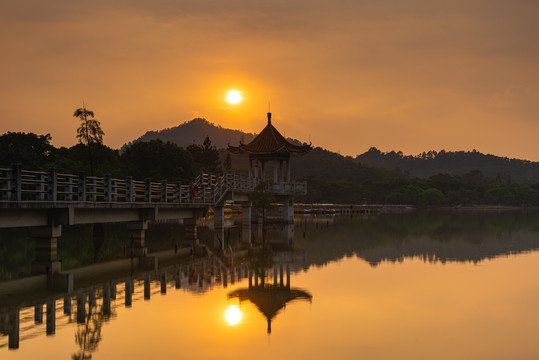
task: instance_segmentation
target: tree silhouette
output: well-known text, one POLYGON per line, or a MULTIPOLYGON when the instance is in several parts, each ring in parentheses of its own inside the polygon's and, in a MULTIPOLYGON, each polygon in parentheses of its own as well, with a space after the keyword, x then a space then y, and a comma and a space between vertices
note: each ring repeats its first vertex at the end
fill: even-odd
POLYGON ((75 110, 73 116, 78 118, 82 122, 77 130, 77 136, 79 143, 84 144, 88 146, 88 153, 89 157, 90 171, 91 175, 93 175, 93 162, 91 148, 91 144, 102 144, 104 132, 101 128, 100 123, 97 119, 94 119, 94 112, 87 109, 83 105, 83 108, 79 108, 75 110))

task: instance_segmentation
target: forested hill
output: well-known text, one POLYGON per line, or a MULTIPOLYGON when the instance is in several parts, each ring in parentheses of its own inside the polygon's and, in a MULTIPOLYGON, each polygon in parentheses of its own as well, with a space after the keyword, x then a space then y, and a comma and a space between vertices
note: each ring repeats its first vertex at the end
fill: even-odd
MULTIPOLYGON (((451 152, 442 150, 438 152, 434 151, 425 152, 417 156, 405 155, 400 151, 382 152, 373 146, 369 151, 355 157, 345 157, 332 151, 316 148, 305 156, 295 160, 292 171, 294 176, 303 178, 313 176, 327 181, 342 180, 354 182, 406 177, 411 178, 416 177, 426 179, 434 175, 446 173, 455 176, 463 176, 473 172, 477 175, 496 180, 500 183, 530 184, 539 182, 539 162, 533 162, 525 160, 512 159, 485 154, 475 151, 467 151, 451 152), (380 171, 372 169, 380 167, 380 171)), ((237 144, 242 140, 246 143, 250 142, 255 134, 245 133, 240 130, 227 129, 216 125, 202 118, 197 118, 175 127, 154 131, 150 131, 126 145, 122 149, 137 141, 147 141, 159 139, 165 142, 169 141, 185 148, 193 144, 201 144, 208 135, 213 145, 218 149, 226 149, 228 144, 237 144)), ((245 167, 248 162, 233 158, 234 167, 245 167)), ((221 157, 226 156, 226 151, 221 151, 221 157)))
POLYGON ((539 182, 539 162, 533 162, 526 160, 513 159, 486 154, 475 151, 465 151, 451 152, 442 150, 438 152, 434 151, 425 152, 417 156, 405 155, 400 151, 382 152, 373 146, 366 152, 356 157, 355 161, 366 165, 383 168, 389 170, 400 169, 411 177, 427 178, 433 175, 444 173, 455 175, 463 175, 478 170, 486 177, 495 178, 501 182, 526 184, 539 182))
POLYGON ((203 118, 196 118, 178 126, 156 131, 147 131, 144 135, 125 145, 122 149, 136 141, 147 141, 159 139, 165 142, 169 141, 185 148, 190 145, 195 144, 202 144, 206 136, 209 136, 214 146, 219 149, 226 148, 229 143, 236 145, 242 140, 247 143, 254 139, 254 134, 249 133, 245 133, 239 130, 228 129, 217 126, 203 118))

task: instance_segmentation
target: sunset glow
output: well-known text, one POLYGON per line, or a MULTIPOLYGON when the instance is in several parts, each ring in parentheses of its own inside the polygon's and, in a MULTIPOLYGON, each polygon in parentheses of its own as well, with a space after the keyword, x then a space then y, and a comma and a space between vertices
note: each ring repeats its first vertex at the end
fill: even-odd
POLYGON ((241 320, 242 316, 242 314, 240 310, 237 305, 232 305, 226 310, 225 314, 225 318, 229 326, 233 326, 239 324, 241 320))
POLYGON ((538 133, 539 53, 537 42, 539 35, 539 3, 532 1, 472 2, 461 0, 438 2, 418 0, 405 4, 401 1, 355 2, 339 0, 332 2, 287 1, 279 0, 262 5, 258 2, 179 2, 142 0, 115 5, 96 1, 90 8, 83 2, 51 2, 27 0, 3 2, 0 13, 0 29, 5 35, 0 41, 3 55, 0 59, 0 133, 20 131, 51 135, 54 146, 74 146, 77 124, 70 115, 85 100, 105 130, 104 144, 116 149, 147 132, 170 128, 200 116, 223 127, 250 132, 260 131, 270 99, 275 119, 283 119, 280 130, 292 137, 346 155, 356 156, 374 146, 384 151, 394 150, 413 155, 430 150, 470 150, 539 161, 538 133), (90 49, 92 56, 80 56, 90 49))
POLYGON ((231 104, 236 104, 242 101, 242 96, 240 92, 236 90, 232 90, 227 93, 227 101, 231 104))

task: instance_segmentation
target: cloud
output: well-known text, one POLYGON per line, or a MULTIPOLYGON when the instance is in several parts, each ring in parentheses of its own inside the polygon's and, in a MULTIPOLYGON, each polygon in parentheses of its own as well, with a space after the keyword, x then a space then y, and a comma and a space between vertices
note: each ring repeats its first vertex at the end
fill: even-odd
POLYGON ((68 146, 74 139, 71 113, 84 97, 100 117, 107 133, 106 142, 116 147, 148 130, 171 126, 191 118, 193 108, 199 109, 197 113, 225 126, 242 127, 248 131, 259 131, 269 99, 284 131, 299 139, 310 134, 323 145, 353 155, 371 146, 417 153, 436 145, 483 149, 489 152, 539 159, 539 150, 526 145, 538 131, 539 77, 539 3, 535 1, 478 0, 474 1, 389 0, 285 1, 186 1, 166 0, 144 1, 43 1, 5 0, 0 3, 0 26, 3 54, 0 58, 0 131, 51 132, 55 141, 68 146), (233 86, 242 89, 247 97, 240 107, 231 109, 223 101, 222 91, 233 86), (519 132, 511 142, 505 140, 509 120, 519 132), (486 127, 490 136, 482 136, 486 127))

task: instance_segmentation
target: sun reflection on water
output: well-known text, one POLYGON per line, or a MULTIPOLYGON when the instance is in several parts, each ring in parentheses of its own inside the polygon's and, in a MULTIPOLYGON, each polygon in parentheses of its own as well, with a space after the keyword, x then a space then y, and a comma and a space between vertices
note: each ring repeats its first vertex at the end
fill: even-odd
POLYGON ((225 318, 229 326, 233 326, 239 324, 241 320, 242 316, 242 314, 238 306, 236 305, 232 305, 226 310, 225 314, 225 318))

